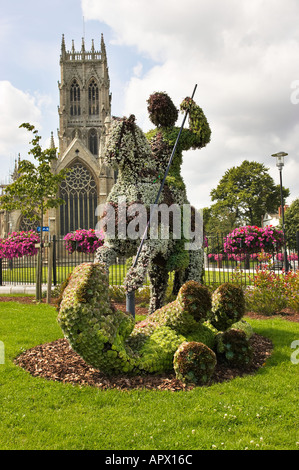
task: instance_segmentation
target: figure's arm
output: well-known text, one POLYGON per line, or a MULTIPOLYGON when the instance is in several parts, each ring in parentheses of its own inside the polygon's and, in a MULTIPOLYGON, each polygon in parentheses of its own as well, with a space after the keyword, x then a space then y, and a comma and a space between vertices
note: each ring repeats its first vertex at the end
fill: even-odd
POLYGON ((187 150, 191 148, 195 149, 204 147, 210 142, 211 130, 209 124, 203 111, 195 102, 192 98, 187 97, 183 101, 180 106, 181 111, 185 112, 188 108, 189 129, 183 129, 181 137, 181 144, 183 149, 187 150))

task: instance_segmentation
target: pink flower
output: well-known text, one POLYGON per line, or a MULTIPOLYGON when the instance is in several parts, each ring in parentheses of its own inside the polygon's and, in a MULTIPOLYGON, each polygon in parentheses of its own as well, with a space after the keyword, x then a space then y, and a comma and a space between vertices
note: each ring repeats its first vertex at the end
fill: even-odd
POLYGON ((79 229, 74 232, 68 233, 64 238, 65 244, 65 248, 71 253, 75 252, 74 251, 86 253, 95 253, 96 249, 103 245, 104 233, 102 232, 96 231, 93 229, 79 229))

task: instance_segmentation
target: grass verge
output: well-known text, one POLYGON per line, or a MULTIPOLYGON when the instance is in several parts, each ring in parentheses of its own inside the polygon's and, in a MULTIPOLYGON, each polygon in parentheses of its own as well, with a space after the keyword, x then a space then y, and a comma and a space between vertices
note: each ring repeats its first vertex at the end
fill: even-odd
POLYGON ((30 305, 13 302, 2 302, 0 306, 0 340, 4 346, 5 356, 4 364, 0 364, 0 449, 5 450, 11 449, 20 450, 170 450, 258 450, 291 450, 299 448, 298 422, 298 377, 299 365, 290 360, 294 351, 291 347, 292 342, 299 339, 299 324, 280 319, 249 320, 256 332, 271 339, 274 344, 274 352, 263 368, 254 375, 207 387, 199 387, 187 392, 134 390, 130 391, 106 390, 69 385, 34 377, 13 363, 14 358, 23 351, 39 344, 50 342, 63 336, 56 319, 56 310, 47 304, 30 305))

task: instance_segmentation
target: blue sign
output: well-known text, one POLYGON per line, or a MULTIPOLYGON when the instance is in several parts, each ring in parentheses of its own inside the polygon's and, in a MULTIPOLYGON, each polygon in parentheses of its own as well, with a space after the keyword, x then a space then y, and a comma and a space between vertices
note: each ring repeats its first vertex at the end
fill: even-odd
MULTIPOLYGON (((49 231, 49 226, 43 226, 42 229, 43 233, 44 231, 47 232, 49 231)), ((40 232, 41 231, 41 227, 39 225, 37 228, 37 232, 40 232)))

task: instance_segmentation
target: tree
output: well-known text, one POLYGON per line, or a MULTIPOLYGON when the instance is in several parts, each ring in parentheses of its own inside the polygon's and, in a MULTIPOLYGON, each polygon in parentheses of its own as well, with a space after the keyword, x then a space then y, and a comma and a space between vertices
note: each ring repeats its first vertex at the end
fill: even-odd
POLYGON ((230 232, 237 226, 236 221, 236 215, 227 208, 217 208, 215 204, 210 207, 203 209, 203 216, 204 230, 207 235, 211 234, 221 236, 230 232))
MULTIPOLYGON (((42 228, 45 212, 49 209, 57 207, 65 202, 57 196, 60 184, 65 178, 67 170, 63 170, 56 174, 53 173, 52 168, 53 163, 57 160, 55 148, 42 150, 40 143, 41 138, 34 126, 28 123, 24 123, 19 126, 33 133, 32 148, 28 153, 32 155, 38 164, 36 165, 28 160, 23 160, 19 162, 18 178, 12 183, 7 186, 4 191, 4 195, 0 197, 0 207, 6 211, 20 210, 23 216, 31 220, 38 220, 42 228)), ((37 280, 37 287, 36 294, 37 300, 41 300, 41 282, 42 260, 42 229, 40 235, 40 253, 37 271, 38 275, 37 280)))
POLYGON ((285 223, 285 230, 287 242, 288 246, 293 249, 296 249, 296 232, 299 232, 299 198, 292 202, 290 206, 285 212, 285 217, 284 215, 285 223))
MULTIPOLYGON (((268 170, 263 164, 256 162, 250 162, 246 160, 239 166, 231 168, 227 170, 216 188, 210 192, 212 201, 218 201, 212 205, 214 213, 220 214, 227 209, 230 213, 235 216, 236 225, 255 225, 260 226, 263 215, 268 212, 276 212, 281 203, 280 198, 280 186, 275 184, 273 178, 268 174, 268 170)), ((289 189, 283 188, 283 198, 289 197, 289 189)))

